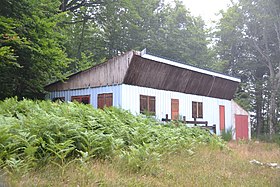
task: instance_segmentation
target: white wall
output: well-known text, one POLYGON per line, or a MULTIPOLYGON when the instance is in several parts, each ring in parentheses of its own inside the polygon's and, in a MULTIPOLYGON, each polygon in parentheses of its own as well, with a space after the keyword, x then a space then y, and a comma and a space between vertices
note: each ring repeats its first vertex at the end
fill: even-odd
POLYGON ((232 124, 231 105, 231 101, 227 100, 194 95, 181 93, 177 92, 160 90, 155 89, 136 86, 127 85, 123 84, 122 87, 122 108, 129 110, 135 114, 140 114, 140 95, 147 95, 156 97, 156 117, 160 120, 165 117, 167 113, 170 119, 171 115, 171 99, 179 99, 179 112, 180 116, 186 116, 186 120, 193 120, 192 115, 192 101, 203 102, 203 118, 197 120, 202 121, 207 121, 210 126, 216 123, 217 130, 217 134, 220 134, 219 121, 219 105, 225 105, 225 128, 227 129, 231 128, 232 124))
POLYGON ((203 102, 203 119, 196 119, 199 121, 208 121, 209 127, 216 123, 217 130, 217 134, 220 134, 219 121, 219 105, 225 105, 225 128, 228 129, 232 127, 232 114, 231 101, 223 99, 219 99, 202 96, 193 95, 170 91, 159 90, 155 89, 128 85, 123 84, 121 85, 110 86, 94 88, 90 88, 75 90, 71 90, 52 92, 47 96, 48 99, 52 99, 56 97, 65 97, 65 101, 71 101, 71 96, 84 95, 91 95, 90 99, 90 103, 97 109, 97 95, 103 93, 113 93, 113 106, 120 107, 130 111, 134 114, 140 114, 140 95, 156 96, 156 118, 160 120, 168 114, 169 118, 171 118, 171 99, 179 99, 179 116, 186 116, 186 120, 192 121, 192 101, 203 102))
POLYGON ((104 87, 90 88, 73 90, 69 90, 52 92, 47 95, 47 99, 52 99, 58 97, 65 97, 65 101, 71 101, 71 96, 86 95, 90 95, 90 104, 97 108, 97 96, 98 94, 107 93, 113 93, 113 106, 120 107, 121 107, 121 85, 116 85, 114 86, 108 86, 104 87))

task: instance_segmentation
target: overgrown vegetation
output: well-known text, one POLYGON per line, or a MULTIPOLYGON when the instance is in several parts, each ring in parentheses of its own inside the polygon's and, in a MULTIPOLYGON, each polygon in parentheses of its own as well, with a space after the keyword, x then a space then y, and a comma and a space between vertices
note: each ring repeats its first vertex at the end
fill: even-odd
POLYGON ((226 129, 222 131, 221 135, 222 139, 228 142, 232 140, 232 136, 233 132, 232 129, 226 129))
POLYGON ((177 186, 269 186, 279 186, 280 182, 280 170, 267 167, 250 164, 250 160, 255 159, 262 162, 273 162, 280 163, 280 151, 279 147, 273 144, 248 142, 230 142, 228 145, 231 151, 226 150, 214 149, 209 146, 199 146, 196 150, 194 154, 190 156, 188 152, 184 152, 173 154, 163 155, 156 171, 150 174, 146 172, 134 172, 124 171, 120 168, 122 163, 114 161, 104 160, 106 161, 93 160, 81 166, 79 163, 70 164, 64 175, 60 176, 60 170, 56 167, 49 165, 42 169, 27 174, 22 176, 13 175, 9 177, 9 184, 16 187, 43 186, 81 186, 85 187, 100 186, 112 186, 116 187, 131 186, 158 186, 162 187, 177 186))
POLYGON ((259 135, 257 138, 255 134, 253 134, 253 138, 259 140, 263 142, 272 143, 278 144, 280 147, 280 133, 276 133, 278 134, 274 134, 270 140, 270 138, 268 134, 259 135))
POLYGON ((169 124, 164 125, 151 118, 147 118, 143 116, 134 116, 127 111, 115 108, 107 108, 103 110, 94 109, 91 105, 86 105, 75 103, 64 103, 45 101, 39 101, 25 100, 19 101, 15 98, 11 98, 0 102, 0 165, 3 170, 7 172, 23 174, 31 170, 43 168, 47 165, 52 165, 56 167, 64 174, 69 164, 74 162, 83 164, 92 159, 111 161, 116 161, 121 163, 122 169, 132 172, 137 172, 141 171, 151 173, 157 171, 157 166, 162 156, 183 151, 191 155, 195 150, 198 145, 205 144, 220 148, 225 146, 224 142, 219 138, 211 135, 206 131, 197 128, 175 127, 169 124))

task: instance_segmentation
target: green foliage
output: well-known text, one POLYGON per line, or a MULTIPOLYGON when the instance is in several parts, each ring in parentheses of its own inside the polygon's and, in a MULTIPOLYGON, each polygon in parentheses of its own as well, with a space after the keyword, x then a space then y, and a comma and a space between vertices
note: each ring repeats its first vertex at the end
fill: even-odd
POLYGON ((253 101, 253 99, 249 92, 248 91, 249 87, 248 89, 248 84, 246 83, 240 83, 234 97, 235 102, 239 105, 244 109, 247 111, 252 111, 253 109, 252 105, 253 101))
POLYGON ((280 39, 279 35, 280 27, 280 11, 279 2, 274 0, 269 0, 265 1, 259 0, 240 0, 232 2, 232 5, 225 12, 221 12, 222 17, 216 27, 215 36, 217 40, 215 48, 218 53, 219 62, 213 66, 220 69, 220 62, 225 70, 223 71, 241 78, 243 84, 241 84, 236 95, 237 102, 247 109, 249 109, 255 113, 256 124, 252 124, 258 135, 263 132, 268 132, 272 135, 277 129, 277 119, 279 116, 276 111, 279 106, 279 90, 280 86, 279 81, 280 74, 279 69, 279 43, 280 39))
POLYGON ((140 50, 147 48, 151 53, 202 67, 209 67, 209 58, 207 46, 206 32, 202 19, 194 17, 188 12, 182 2, 175 0, 173 6, 158 0, 130 0, 83 1, 20 0, 2 0, 0 10, 0 85, 2 85, 0 92, 0 100, 17 95, 20 98, 43 98, 45 85, 68 75, 105 61, 105 60, 130 50, 140 50))
POLYGON ((232 129, 226 129, 228 130, 223 130, 221 134, 222 139, 228 142, 232 140, 232 136, 233 132, 232 129))
POLYGON ((68 61, 64 52, 61 41, 63 39, 62 35, 58 32, 57 24, 61 18, 62 14, 57 14, 56 9, 57 3, 47 0, 33 1, 21 0, 23 1, 5 0, 1 1, 0 22, 0 72, 1 76, 0 81, 1 86, 0 95, 0 99, 16 95, 20 98, 25 97, 35 98, 42 97, 43 87, 51 80, 55 78, 62 78, 61 70, 66 67, 68 61))
POLYGON ((152 35, 151 36, 151 40, 146 43, 146 48, 154 54, 166 57, 172 59, 197 66, 206 68, 208 65, 209 59, 207 46, 208 42, 206 39, 207 33, 204 27, 205 25, 203 21, 200 17, 193 17, 181 1, 174 1, 174 4, 172 5, 163 6, 155 17, 156 21, 155 26, 150 26, 152 35))
POLYGON ((272 142, 273 142, 279 145, 280 147, 280 134, 278 133, 279 134, 275 134, 272 138, 272 142))
POLYGON ((80 62, 82 52, 89 57, 89 63, 99 62, 104 58, 110 58, 132 49, 137 50, 141 50, 147 48, 149 52, 162 56, 202 67, 208 67, 209 59, 207 48, 207 32, 204 28, 204 23, 202 19, 192 16, 181 1, 174 1, 172 6, 158 0, 121 0, 117 1, 113 0, 108 0, 98 5, 94 3, 90 4, 85 7, 78 8, 77 12, 68 12, 64 22, 62 22, 63 31, 67 38, 65 44, 68 56, 73 59, 77 59, 70 65, 74 69, 80 62), (94 55, 90 56, 91 51, 94 55))
POLYGON ((115 108, 107 108, 104 110, 95 109, 90 105, 86 105, 75 103, 64 103, 45 101, 39 101, 25 100, 19 101, 15 98, 11 98, 0 102, 0 164, 1 168, 5 168, 12 172, 27 171, 31 169, 41 167, 49 163, 59 167, 63 174, 70 162, 79 162, 83 163, 91 159, 115 159, 124 164, 124 169, 132 171, 149 171, 154 172, 158 162, 162 155, 184 151, 192 153, 199 144, 213 145, 221 148, 225 146, 222 140, 203 130, 197 128, 175 127, 168 125, 162 125, 154 119, 148 118, 141 116, 134 116, 127 111, 115 108))
MULTIPOLYGON (((260 135, 258 136, 257 139, 258 140, 265 142, 271 143, 275 143, 280 146, 280 133, 277 133, 273 135, 272 138, 268 137, 270 136, 266 134, 260 135)), ((253 136, 255 138, 256 138, 254 134, 253 136)))

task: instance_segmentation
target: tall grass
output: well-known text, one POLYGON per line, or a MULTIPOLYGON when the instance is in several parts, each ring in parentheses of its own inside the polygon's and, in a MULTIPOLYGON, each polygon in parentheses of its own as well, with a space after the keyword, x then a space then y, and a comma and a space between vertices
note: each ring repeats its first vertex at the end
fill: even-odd
POLYGON ((158 167, 147 173, 146 171, 134 172, 123 170, 123 163, 107 160, 92 160, 81 166, 79 163, 70 164, 64 174, 60 176, 60 169, 52 165, 48 165, 40 170, 32 171, 22 176, 13 175, 6 179, 6 183, 12 186, 26 187, 33 186, 80 186, 84 187, 101 186, 112 186, 116 187, 131 186, 160 186, 164 187, 175 186, 263 186, 279 186, 280 182, 280 169, 252 164, 249 161, 253 159, 263 162, 273 162, 280 163, 280 150, 277 145, 269 143, 244 142, 242 143, 231 141, 228 145, 231 151, 225 150, 213 149, 207 145, 198 146, 192 156, 189 156, 189 153, 182 151, 181 153, 161 155, 158 167))
POLYGON ((253 134, 252 137, 257 140, 259 140, 263 142, 274 143, 278 144, 280 147, 280 132, 277 132, 279 133, 275 133, 274 136, 273 134, 271 139, 269 135, 270 134, 262 134, 257 137, 256 134, 253 134))
POLYGON ((233 130, 231 129, 224 129, 221 134, 221 137, 223 140, 228 142, 232 140, 232 138, 233 130))
POLYGON ((0 168, 12 173, 17 172, 25 173, 32 169, 41 168, 48 164, 52 164, 60 168, 63 174, 69 163, 74 162, 84 163, 92 159, 96 159, 117 160, 123 163, 124 169, 137 172, 141 170, 153 170, 156 166, 162 155, 179 152, 183 150, 192 153, 199 144, 207 144, 221 148, 225 146, 224 142, 219 138, 211 135, 207 132, 196 128, 176 127, 169 125, 163 125, 154 119, 141 116, 134 116, 129 112, 121 109, 113 108, 107 108, 103 110, 98 110, 89 105, 85 105, 76 103, 64 103, 45 101, 39 101, 25 100, 19 101, 15 98, 11 98, 0 102, 0 168))

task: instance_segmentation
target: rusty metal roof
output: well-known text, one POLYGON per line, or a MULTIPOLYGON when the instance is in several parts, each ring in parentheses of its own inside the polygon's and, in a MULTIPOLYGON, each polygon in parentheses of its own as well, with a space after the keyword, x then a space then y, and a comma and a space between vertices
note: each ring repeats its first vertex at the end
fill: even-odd
POLYGON ((144 58, 158 62, 164 63, 167 64, 174 66, 179 67, 197 72, 204 74, 211 75, 213 76, 238 82, 240 82, 242 81, 238 78, 237 78, 220 73, 212 71, 213 70, 208 70, 196 67, 188 64, 184 62, 175 61, 171 59, 167 59, 166 57, 155 56, 157 55, 147 53, 146 48, 139 53, 139 55, 143 58, 144 58))
POLYGON ((172 91, 224 99, 232 99, 238 85, 240 79, 214 72, 179 63, 173 61, 147 54, 144 51, 140 52, 133 52, 131 51, 121 56, 116 57, 95 68, 91 68, 87 71, 80 72, 70 77, 70 79, 64 82, 58 82, 45 87, 49 91, 55 91, 69 89, 77 89, 89 87, 95 87, 119 84, 125 84, 172 91))
POLYGON ((188 69, 184 66, 185 67, 168 63, 164 63, 150 59, 144 58, 141 56, 137 56, 133 56, 133 57, 123 82, 126 84, 135 85, 146 87, 159 89, 180 92, 190 94, 205 96, 224 99, 232 99, 239 82, 239 79, 234 78, 230 77, 225 77, 219 74, 203 73, 198 68, 194 70, 192 69, 188 69))

